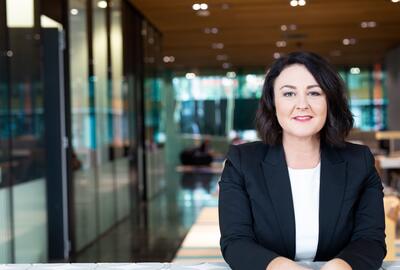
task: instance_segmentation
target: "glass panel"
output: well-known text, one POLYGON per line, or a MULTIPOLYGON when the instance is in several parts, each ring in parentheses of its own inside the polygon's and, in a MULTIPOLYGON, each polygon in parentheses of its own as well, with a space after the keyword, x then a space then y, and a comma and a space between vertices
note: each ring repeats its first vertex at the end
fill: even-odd
POLYGON ((111 100, 107 69, 108 65, 107 60, 107 38, 106 15, 106 9, 102 8, 97 5, 97 1, 93 1, 93 46, 95 94, 96 130, 96 159, 98 171, 98 197, 99 217, 99 233, 102 233, 112 226, 116 220, 115 201, 115 185, 113 171, 113 164, 110 160, 110 153, 112 134, 112 124, 109 118, 111 110, 111 100))
POLYGON ((362 70, 358 73, 349 73, 347 76, 347 84, 349 92, 350 102, 350 107, 352 112, 354 116, 355 123, 354 127, 364 130, 368 130, 372 129, 373 120, 372 117, 372 109, 370 97, 371 82, 370 81, 370 72, 367 70, 362 70))
POLYGON ((10 125, 9 120, 9 105, 8 107, 9 97, 7 63, 7 58, 6 54, 7 48, 6 29, 5 6, 5 1, 1 1, 0 4, 0 263, 8 263, 12 262, 11 241, 11 225, 10 223, 11 219, 10 204, 9 171, 11 164, 9 154, 10 138, 9 129, 10 125))
POLYGON ((115 158, 115 166, 117 209, 117 219, 120 220, 129 214, 131 202, 130 192, 129 169, 129 160, 125 156, 125 146, 129 145, 127 133, 128 123, 126 117, 126 108, 124 108, 123 77, 123 58, 122 35, 121 0, 113 0, 111 8, 111 38, 112 88, 113 92, 112 99, 113 142, 113 154, 115 158))
MULTIPOLYGON (((41 78, 41 46, 40 25, 36 0, 31 2, 35 5, 20 5, 15 7, 22 13, 21 9, 28 9, 27 13, 34 13, 34 26, 22 24, 10 24, 9 30, 10 46, 12 53, 10 60, 11 114, 12 130, 11 128, 12 146, 11 154, 13 162, 13 198, 15 258, 15 263, 28 262, 47 262, 47 230, 45 184, 45 175, 44 114, 43 104, 44 90, 41 78), (33 244, 34 248, 28 244, 33 244)), ((9 14, 17 14, 10 9, 6 9, 9 14)))
POLYGON ((47 216, 46 193, 46 188, 45 179, 39 179, 41 180, 31 181, 17 185, 13 187, 13 207, 15 230, 14 228, 15 240, 16 263, 47 262, 47 216))
MULTIPOLYGON (((228 112, 228 108, 232 108, 232 104, 233 95, 238 87, 238 80, 221 76, 210 76, 206 77, 197 77, 193 79, 187 79, 183 77, 177 77, 172 80, 177 102, 177 114, 180 118, 180 123, 181 133, 195 134, 226 135, 230 125, 227 119, 230 119, 228 112)), ((250 96, 255 96, 251 93, 256 93, 260 90, 254 88, 245 91, 250 96)))
POLYGON ((70 9, 70 70, 71 98, 73 151, 72 158, 72 168, 74 171, 74 199, 73 206, 75 210, 75 237, 76 249, 79 250, 90 242, 94 240, 97 235, 96 224, 96 190, 94 164, 95 138, 95 133, 93 129, 94 118, 91 114, 92 109, 89 102, 88 66, 87 27, 87 13, 85 0, 69 0, 70 9))

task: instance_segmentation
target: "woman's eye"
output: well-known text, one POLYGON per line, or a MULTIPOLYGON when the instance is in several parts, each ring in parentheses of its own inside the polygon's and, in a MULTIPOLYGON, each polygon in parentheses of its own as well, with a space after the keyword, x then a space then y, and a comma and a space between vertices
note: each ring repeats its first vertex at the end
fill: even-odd
POLYGON ((291 97, 295 95, 295 93, 291 91, 287 91, 289 92, 285 92, 284 91, 283 96, 287 97, 291 97))
POLYGON ((322 94, 320 92, 316 91, 313 91, 309 92, 309 95, 314 96, 319 96, 322 94))

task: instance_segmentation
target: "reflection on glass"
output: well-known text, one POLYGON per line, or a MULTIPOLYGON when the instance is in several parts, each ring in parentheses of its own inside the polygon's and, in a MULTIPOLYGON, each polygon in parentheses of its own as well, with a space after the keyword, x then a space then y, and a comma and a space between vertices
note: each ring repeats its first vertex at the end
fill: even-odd
MULTIPOLYGON (((12 140, 11 149, 12 169, 12 194, 13 222, 15 262, 19 263, 26 262, 42 262, 47 260, 47 234, 45 178, 45 157, 44 134, 45 130, 44 123, 44 96, 41 70, 41 46, 40 25, 31 22, 39 22, 38 14, 34 14, 29 25, 22 24, 20 25, 10 24, 8 30, 9 35, 10 57, 9 71, 10 79, 10 99, 11 128, 10 132, 12 140)), ((10 22, 17 18, 11 9, 7 9, 7 17, 10 22)), ((18 8, 30 8, 28 17, 33 15, 33 1, 28 1, 28 6, 18 8)))
POLYGON ((112 143, 112 153, 115 159, 114 165, 115 165, 116 192, 117 214, 117 219, 120 220, 129 214, 131 205, 129 173, 129 159, 125 155, 125 150, 129 145, 129 136, 128 131, 129 123, 127 117, 126 98, 126 94, 123 90, 123 58, 122 35, 121 0, 113 0, 111 7, 111 40, 112 86, 112 136, 113 134, 112 143))
POLYGON ((76 249, 79 250, 86 245, 95 239, 97 235, 96 228, 96 211, 95 168, 93 160, 95 147, 94 140, 95 132, 92 127, 93 118, 91 114, 92 108, 89 102, 88 75, 88 54, 86 25, 87 16, 86 1, 82 0, 70 0, 69 3, 70 8, 79 11, 70 13, 70 72, 71 92, 72 130, 72 144, 73 148, 72 159, 72 168, 74 171, 74 191, 75 235, 76 249))
MULTIPOLYGON (((9 133, 9 123, 8 119, 9 111, 8 102, 9 100, 7 79, 7 57, 3 54, 0 53, 0 263, 12 262, 11 254, 12 256, 11 247, 11 236, 10 199, 10 189, 8 185, 10 164, 9 149, 10 138, 9 133)), ((5 6, 0 3, 0 52, 6 51, 7 47, 5 20, 3 14, 5 14, 5 6)))
POLYGON ((99 209, 99 233, 103 233, 115 223, 115 185, 113 171, 113 165, 110 161, 111 146, 112 140, 112 124, 109 115, 112 110, 111 95, 111 89, 108 83, 108 78, 107 69, 108 65, 107 60, 107 38, 106 15, 106 9, 100 8, 94 0, 93 5, 93 46, 94 68, 94 85, 96 128, 96 160, 98 171, 98 200, 97 204, 99 209))

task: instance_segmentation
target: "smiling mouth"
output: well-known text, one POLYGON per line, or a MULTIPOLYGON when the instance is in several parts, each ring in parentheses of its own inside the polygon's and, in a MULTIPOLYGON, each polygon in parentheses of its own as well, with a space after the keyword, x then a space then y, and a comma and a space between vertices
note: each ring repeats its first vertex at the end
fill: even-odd
POLYGON ((311 120, 313 117, 311 116, 297 116, 292 118, 294 119, 294 120, 303 122, 311 120))

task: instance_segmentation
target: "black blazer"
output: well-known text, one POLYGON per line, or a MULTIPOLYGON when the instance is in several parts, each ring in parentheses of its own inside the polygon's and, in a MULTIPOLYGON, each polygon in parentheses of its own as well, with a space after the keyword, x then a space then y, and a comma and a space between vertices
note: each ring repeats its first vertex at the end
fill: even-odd
MULTIPOLYGON (((289 175, 282 145, 270 146, 260 142, 255 142, 232 147, 229 150, 220 182, 219 209, 219 218, 221 234, 221 248, 224 258, 233 270, 265 270, 270 261, 280 255, 293 260, 295 256, 295 219, 289 175)), ((347 143, 345 147, 339 148, 321 145, 321 165, 319 219, 319 241, 315 261, 327 261, 334 258, 341 258, 351 265, 353 270, 378 270, 386 254, 382 183, 374 167, 374 159, 368 147, 347 143)))

